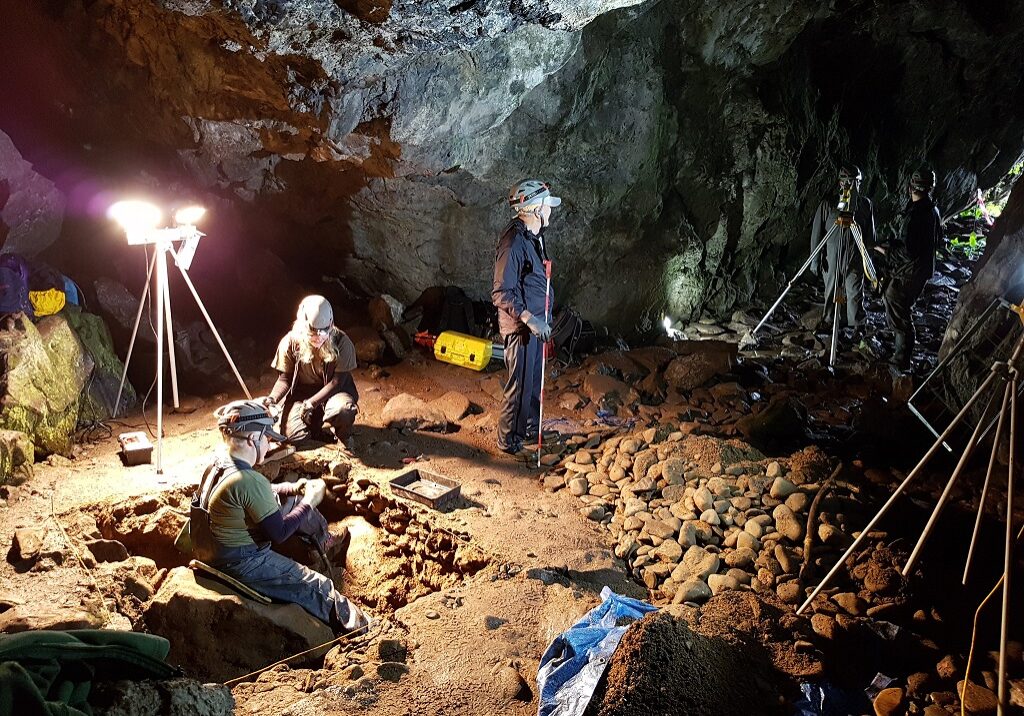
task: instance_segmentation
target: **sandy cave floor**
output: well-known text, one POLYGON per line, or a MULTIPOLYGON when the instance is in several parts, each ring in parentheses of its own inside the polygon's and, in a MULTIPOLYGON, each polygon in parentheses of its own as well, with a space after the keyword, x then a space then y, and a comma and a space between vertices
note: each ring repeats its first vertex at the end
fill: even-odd
MULTIPOLYGON (((362 369, 355 374, 361 391, 360 413, 352 444, 356 459, 351 475, 383 483, 401 471, 403 457, 419 457, 417 464, 461 482, 465 507, 432 518, 436 524, 470 534, 472 542, 494 558, 493 563, 457 587, 423 597, 398 610, 392 618, 411 644, 410 673, 398 683, 381 682, 373 696, 349 697, 329 688, 306 694, 290 685, 245 684, 234 689, 242 713, 495 713, 535 713, 537 700, 511 700, 496 687, 495 673, 511 663, 532 687, 539 659, 549 641, 599 601, 597 595, 605 584, 620 592, 643 598, 646 591, 628 579, 621 562, 612 558, 608 534, 581 516, 578 502, 564 490, 553 494, 542 490, 535 470, 493 450, 493 419, 498 403, 484 386, 498 382, 495 373, 479 374, 416 356, 388 369, 390 375, 374 383, 362 369), (457 389, 486 412, 466 418, 458 433, 403 433, 379 428, 379 414, 388 399, 403 391, 429 399, 457 389), (516 576, 498 575, 498 558, 511 567, 516 576), (527 571, 541 569, 542 579, 527 577, 527 571)), ((57 457, 37 465, 33 479, 10 492, 7 509, 0 510, 0 547, 7 554, 14 529, 50 520, 51 506, 66 527, 82 505, 193 486, 219 440, 210 414, 220 399, 208 399, 192 413, 166 416, 164 475, 158 476, 153 465, 122 467, 115 437, 81 447, 73 461, 57 457)), ((96 603, 90 580, 74 559, 52 569, 19 573, 6 560, 0 566, 5 598, 26 603, 41 602, 72 608, 96 603)), ((115 432, 145 428, 138 413, 115 427, 115 432)), ((341 451, 328 445, 321 452, 341 451)), ((554 409, 551 417, 568 414, 554 409)))

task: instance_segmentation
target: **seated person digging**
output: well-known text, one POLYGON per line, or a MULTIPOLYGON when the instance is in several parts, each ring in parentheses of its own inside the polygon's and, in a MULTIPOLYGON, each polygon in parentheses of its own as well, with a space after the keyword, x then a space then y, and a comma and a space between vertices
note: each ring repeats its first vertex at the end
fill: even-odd
POLYGON ((357 630, 368 625, 369 617, 336 589, 332 580, 271 549, 295 534, 313 543, 328 559, 344 540, 329 533, 326 521, 317 509, 325 494, 325 481, 317 479, 272 484, 252 467, 264 461, 271 439, 282 442, 285 438, 273 430, 273 418, 260 402, 239 400, 221 407, 215 412, 225 451, 205 471, 192 502, 189 529, 195 557, 273 600, 298 604, 339 633, 357 630))
POLYGON ((280 374, 269 396, 263 399, 268 406, 282 405, 280 429, 290 442, 300 442, 309 438, 343 442, 349 437, 358 409, 358 394, 351 372, 357 365, 355 348, 348 336, 334 325, 332 306, 323 296, 313 295, 305 297, 300 304, 291 330, 279 343, 272 365, 280 374))

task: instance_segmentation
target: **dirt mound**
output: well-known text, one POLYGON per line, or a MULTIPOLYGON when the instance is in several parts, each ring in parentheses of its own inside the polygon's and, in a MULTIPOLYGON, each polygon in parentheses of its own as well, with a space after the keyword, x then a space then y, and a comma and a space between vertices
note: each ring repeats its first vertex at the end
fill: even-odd
POLYGON ((757 595, 750 592, 728 591, 716 596, 698 611, 694 610, 685 616, 699 634, 708 639, 727 641, 739 647, 754 643, 765 654, 776 671, 800 679, 812 678, 821 675, 823 666, 814 653, 798 650, 797 643, 813 638, 808 619, 797 616, 771 592, 757 595))
POLYGON ((720 638, 709 638, 691 630, 686 621, 665 611, 648 614, 626 632, 588 709, 587 716, 652 716, 684 714, 714 714, 718 716, 786 713, 780 687, 784 682, 773 669, 768 653, 756 643, 740 644, 720 638))

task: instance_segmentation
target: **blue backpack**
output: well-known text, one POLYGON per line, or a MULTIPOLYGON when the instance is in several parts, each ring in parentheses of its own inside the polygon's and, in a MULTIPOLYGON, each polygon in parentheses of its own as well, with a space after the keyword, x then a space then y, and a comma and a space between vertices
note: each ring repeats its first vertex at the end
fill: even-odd
POLYGON ((11 253, 0 254, 0 314, 23 312, 31 318, 35 317, 29 297, 29 266, 21 256, 11 253))

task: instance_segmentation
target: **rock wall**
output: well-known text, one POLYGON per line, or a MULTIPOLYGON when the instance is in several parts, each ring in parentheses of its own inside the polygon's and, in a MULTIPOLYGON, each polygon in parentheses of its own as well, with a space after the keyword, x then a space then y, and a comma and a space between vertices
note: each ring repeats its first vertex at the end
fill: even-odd
POLYGON ((984 10, 965 0, 920 4, 851 2, 827 6, 807 1, 587 0, 469 0, 465 2, 354 0, 111 0, 95 3, 11 7, 2 44, 20 51, 2 88, 27 100, 0 115, 25 152, 38 152, 48 135, 29 120, 52 119, 70 160, 108 181, 187 186, 241 204, 236 232, 285 261, 309 285, 336 278, 358 293, 385 291, 407 302, 429 285, 455 283, 482 299, 489 293, 493 244, 508 215, 503 199, 509 185, 527 175, 549 179, 565 200, 551 230, 559 295, 599 321, 626 331, 651 327, 665 311, 680 319, 775 295, 785 272, 805 254, 808 215, 832 184, 838 162, 848 157, 861 164, 884 231, 891 231, 911 171, 926 158, 941 174, 939 201, 950 213, 1006 172, 1024 148, 1024 92, 1011 70, 1024 58, 1024 9, 1008 0, 987 4, 984 10), (20 62, 61 77, 43 93, 21 80, 20 62))
POLYGON ((1010 311, 998 308, 982 321, 982 316, 993 301, 1000 298, 1019 305, 1024 301, 1024 191, 1024 182, 1017 181, 1013 188, 1005 208, 987 237, 986 249, 971 279, 962 289, 940 350, 940 358, 947 357, 962 338, 976 328, 953 359, 944 375, 941 388, 952 405, 962 406, 986 377, 993 362, 1007 359, 1021 336, 1021 320, 1010 311))
POLYGON ((30 163, 23 158, 8 135, 0 130, 0 248, 2 252, 34 256, 54 242, 60 234, 65 203, 64 197, 51 181, 35 171, 30 163))
MULTIPOLYGON (((99 317, 69 306, 59 313, 43 318, 36 325, 21 312, 6 318, 0 330, 0 367, 4 375, 0 389, 0 475, 0 485, 16 477, 20 464, 31 464, 33 458, 55 453, 71 456, 75 432, 79 425, 108 418, 111 413, 124 366, 114 353, 109 333, 99 317)), ((131 385, 126 383, 121 408, 133 406, 136 397, 131 385)))

